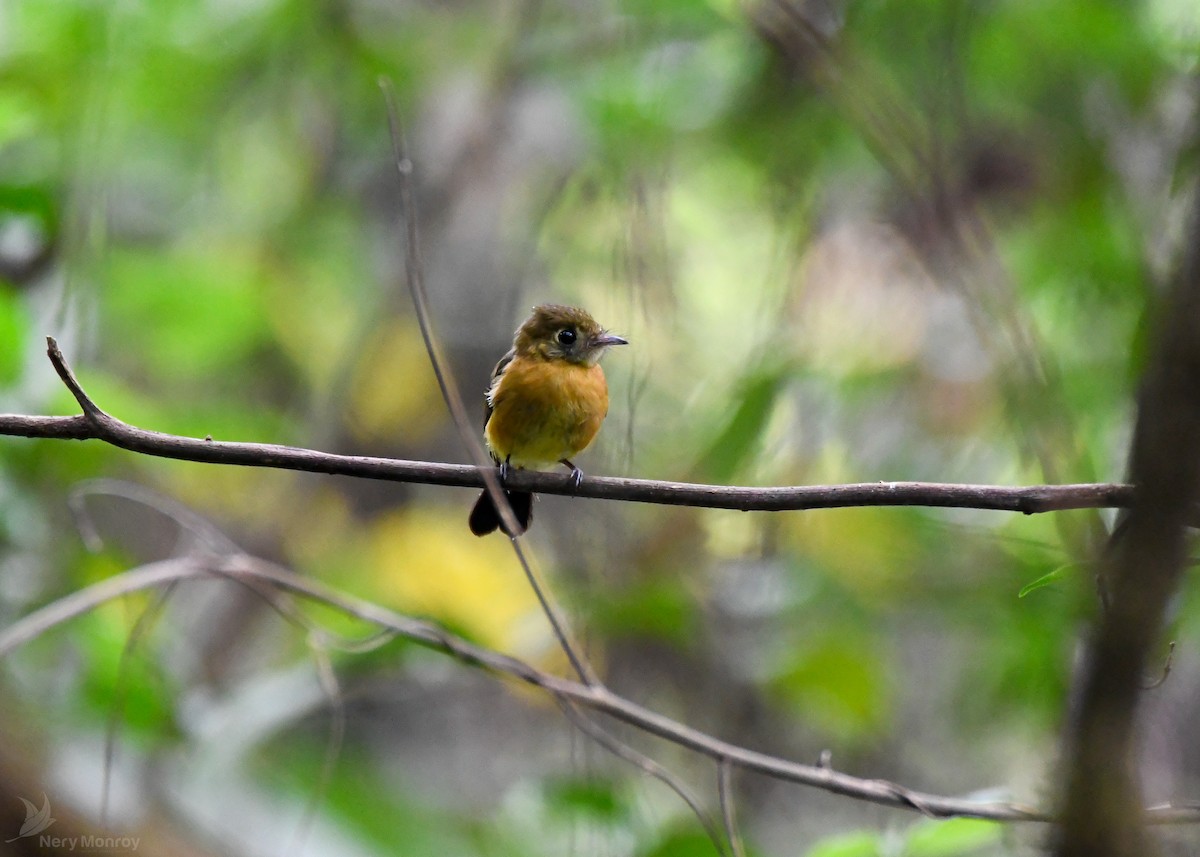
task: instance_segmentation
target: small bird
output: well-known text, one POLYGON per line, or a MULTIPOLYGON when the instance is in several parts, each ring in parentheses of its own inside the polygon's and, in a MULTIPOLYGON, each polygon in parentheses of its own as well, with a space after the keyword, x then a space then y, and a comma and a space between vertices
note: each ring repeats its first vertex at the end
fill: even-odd
MULTIPOLYGON (((517 329, 512 349, 496 364, 487 393, 487 414, 483 436, 504 480, 511 468, 543 469, 560 463, 570 468, 576 488, 582 479, 582 472, 570 459, 588 447, 597 434, 608 409, 607 384, 599 360, 610 346, 629 344, 625 339, 608 333, 583 309, 553 304, 535 306, 530 317, 517 329)), ((501 528, 510 536, 524 532, 531 524, 533 495, 523 491, 505 491, 520 526, 519 533, 508 533, 486 489, 475 503, 469 518, 470 530, 479 537, 501 528)))

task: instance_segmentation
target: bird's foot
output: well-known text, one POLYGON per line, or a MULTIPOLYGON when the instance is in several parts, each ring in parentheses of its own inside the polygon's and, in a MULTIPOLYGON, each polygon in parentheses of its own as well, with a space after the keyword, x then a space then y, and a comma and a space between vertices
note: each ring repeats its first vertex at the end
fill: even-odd
POLYGON ((511 469, 509 458, 506 457, 504 461, 500 463, 499 470, 500 468, 500 478, 502 483, 506 483, 509 477, 512 467, 511 469))
POLYGON ((571 469, 571 483, 573 489, 578 490, 584 475, 582 470, 575 465, 569 460, 564 458, 559 462, 571 469))

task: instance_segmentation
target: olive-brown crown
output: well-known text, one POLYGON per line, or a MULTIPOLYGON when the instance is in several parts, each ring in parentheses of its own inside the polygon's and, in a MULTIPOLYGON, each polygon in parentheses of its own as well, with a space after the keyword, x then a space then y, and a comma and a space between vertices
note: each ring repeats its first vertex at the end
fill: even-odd
POLYGON ((514 348, 518 356, 539 356, 546 359, 561 359, 584 364, 595 363, 608 346, 625 343, 620 337, 608 335, 587 311, 580 308, 554 304, 545 304, 534 307, 531 315, 516 332, 514 348))

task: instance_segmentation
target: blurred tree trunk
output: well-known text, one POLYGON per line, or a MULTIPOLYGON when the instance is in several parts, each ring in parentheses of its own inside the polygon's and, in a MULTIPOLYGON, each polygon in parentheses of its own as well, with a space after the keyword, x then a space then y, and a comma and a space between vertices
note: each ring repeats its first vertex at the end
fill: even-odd
POLYGON ((1177 589, 1186 560, 1187 530, 1200 484, 1200 198, 1198 194, 1181 265, 1159 321, 1157 345, 1143 380, 1129 470, 1138 495, 1134 506, 1112 538, 1101 568, 1106 606, 1090 642, 1080 690, 1066 740, 1063 819, 1054 848, 1058 857, 1146 857, 1155 851, 1141 817, 1142 790, 1137 780, 1136 718, 1139 698, 1148 674, 1156 669, 1150 658, 1159 639, 1169 601, 1177 589))

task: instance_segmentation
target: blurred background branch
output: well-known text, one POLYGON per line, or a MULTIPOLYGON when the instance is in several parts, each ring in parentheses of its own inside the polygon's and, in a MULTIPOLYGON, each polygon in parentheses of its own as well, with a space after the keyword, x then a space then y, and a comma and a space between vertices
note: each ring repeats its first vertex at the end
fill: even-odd
MULTIPOLYGON (((251 585, 263 584, 322 603, 384 631, 445 653, 470 666, 476 666, 547 691, 569 706, 576 705, 602 713, 687 749, 713 758, 721 767, 732 766, 780 780, 823 789, 841 796, 916 811, 934 818, 965 817, 1001 821, 1048 821, 1052 816, 1036 809, 1010 803, 963 800, 919 792, 885 780, 863 779, 838 772, 828 765, 810 766, 746 749, 723 741, 655 713, 604 688, 554 676, 510 656, 481 647, 434 624, 405 616, 324 587, 244 554, 217 558, 182 558, 127 571, 64 598, 0 631, 0 658, 6 657, 54 628, 133 592, 185 582, 215 578, 251 585)), ((1147 820, 1163 823, 1200 823, 1200 807, 1160 807, 1147 810, 1147 820)), ((614 749, 636 766, 663 775, 655 764, 614 749)), ((584 731, 602 744, 616 746, 589 727, 584 731)), ((728 800, 728 785, 721 787, 722 801, 728 800)))

